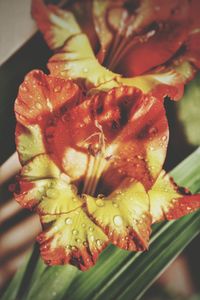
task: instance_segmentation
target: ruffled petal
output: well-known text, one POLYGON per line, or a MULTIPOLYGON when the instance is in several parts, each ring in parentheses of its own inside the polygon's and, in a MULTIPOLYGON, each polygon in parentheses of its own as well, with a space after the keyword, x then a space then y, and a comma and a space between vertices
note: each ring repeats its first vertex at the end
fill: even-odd
POLYGON ((86 195, 85 200, 87 204, 87 208, 89 213, 99 227, 100 226, 106 234, 112 243, 123 249, 135 251, 142 251, 148 249, 148 242, 150 233, 151 217, 149 213, 149 198, 144 188, 141 183, 133 183, 129 180, 126 180, 117 190, 107 197, 102 197, 96 198, 86 195))
POLYGON ((128 86, 134 86, 140 89, 145 93, 148 93, 159 99, 163 101, 166 96, 173 100, 179 100, 183 96, 184 86, 185 82, 187 81, 189 76, 191 77, 193 73, 190 70, 188 66, 187 70, 187 74, 186 72, 182 74, 183 70, 187 68, 185 65, 176 70, 174 66, 174 68, 168 71, 145 75, 127 78, 118 78, 117 80, 118 82, 128 86))
POLYGON ((38 70, 34 70, 29 73, 26 76, 24 81, 21 85, 19 91, 18 96, 15 102, 15 112, 17 120, 19 123, 25 126, 33 124, 37 124, 41 126, 49 115, 55 114, 60 108, 66 109, 80 102, 80 90, 76 84, 69 80, 66 80, 49 76, 38 70))
MULTIPOLYGON (((113 134, 113 136, 107 151, 109 155, 107 159, 108 161, 105 169, 102 175, 99 185, 99 189, 106 193, 114 190, 126 177, 130 177, 142 183, 146 189, 150 188, 159 174, 165 159, 169 133, 168 130, 168 125, 163 104, 153 96, 143 95, 136 89, 132 89, 125 87, 121 87, 121 97, 118 97, 120 89, 114 89, 105 96, 103 103, 109 103, 110 99, 114 98, 117 105, 115 111, 112 107, 112 113, 109 114, 114 117, 113 118, 108 131, 110 135, 113 134), (124 91, 130 94, 125 97, 126 93, 124 91)), ((109 141, 109 135, 105 136, 109 141)))
POLYGON ((17 122, 15 134, 15 138, 16 146, 20 161, 23 166, 27 161, 40 154, 45 153, 45 146, 44 144, 42 132, 40 126, 36 124, 32 125, 24 126, 17 122))
POLYGON ((178 187, 169 176, 163 170, 159 176, 157 180, 152 188, 148 193, 150 200, 150 212, 152 216, 153 222, 156 222, 164 220, 170 220, 179 218, 200 208, 200 194, 192 195, 187 190, 178 188, 178 187))
MULTIPOLYGON (((101 47, 97 55, 98 58, 101 63, 103 62, 107 54, 109 48, 114 37, 114 34, 110 27, 109 16, 111 15, 111 17, 112 21, 114 16, 110 14, 110 10, 111 10, 121 4, 122 3, 118 3, 115 1, 104 1, 94 0, 93 3, 93 11, 92 9, 94 22, 96 32, 100 42, 101 47)), ((116 16, 119 17, 114 19, 117 20, 117 24, 114 25, 120 25, 120 17, 122 15, 122 10, 120 10, 120 16, 118 15, 116 16)))
POLYGON ((84 88, 85 88, 87 92, 90 88, 99 86, 103 83, 108 82, 120 75, 113 73, 101 65, 99 63, 94 54, 88 39, 85 34, 79 34, 69 39, 60 52, 52 56, 48 63, 48 67, 52 75, 63 78, 70 78, 74 80, 84 88))
POLYGON ((70 183, 70 179, 66 174, 62 173, 48 155, 44 154, 37 156, 31 161, 24 166, 21 171, 16 189, 15 197, 18 202, 24 207, 31 209, 36 209, 39 214, 58 214, 62 212, 66 213, 76 208, 81 206, 83 203, 80 198, 77 194, 77 190, 75 186, 68 184, 70 183))
POLYGON ((33 17, 37 23, 38 27, 43 34, 46 41, 49 47, 54 50, 63 46, 64 42, 70 37, 81 32, 81 30, 72 13, 68 11, 60 9, 54 5, 50 5, 46 6, 42 0, 32 0, 32 13, 33 17))
POLYGON ((47 264, 52 265, 64 264, 69 263, 76 266, 82 270, 86 270, 94 265, 99 255, 108 243, 108 239, 101 229, 92 222, 83 209, 78 208, 68 213, 64 213, 57 215, 46 215, 41 217, 41 221, 45 230, 38 236, 37 240, 39 241, 40 245, 41 256, 47 264))

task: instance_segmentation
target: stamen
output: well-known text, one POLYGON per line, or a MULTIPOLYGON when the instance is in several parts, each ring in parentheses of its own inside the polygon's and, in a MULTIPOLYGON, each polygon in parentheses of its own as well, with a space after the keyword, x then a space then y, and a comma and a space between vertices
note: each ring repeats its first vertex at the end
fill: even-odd
POLYGON ((107 162, 105 158, 105 137, 103 132, 102 127, 98 122, 99 121, 95 121, 95 126, 101 131, 98 133, 96 133, 91 136, 93 136, 98 134, 99 138, 99 141, 97 145, 97 151, 91 151, 90 149, 89 163, 84 185, 82 193, 93 195, 95 194, 95 192, 98 182, 107 162))

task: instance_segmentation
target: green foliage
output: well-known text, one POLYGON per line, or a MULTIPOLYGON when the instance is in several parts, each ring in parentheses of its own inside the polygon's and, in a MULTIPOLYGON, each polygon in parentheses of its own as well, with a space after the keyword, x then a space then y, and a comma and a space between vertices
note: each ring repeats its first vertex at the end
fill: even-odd
POLYGON ((199 90, 200 84, 200 73, 194 80, 190 82, 190 84, 186 87, 185 92, 183 99, 179 102, 177 104, 177 111, 178 119, 180 120, 183 127, 184 132, 189 143, 196 146, 200 145, 200 136, 198 128, 200 128, 200 88, 199 90))

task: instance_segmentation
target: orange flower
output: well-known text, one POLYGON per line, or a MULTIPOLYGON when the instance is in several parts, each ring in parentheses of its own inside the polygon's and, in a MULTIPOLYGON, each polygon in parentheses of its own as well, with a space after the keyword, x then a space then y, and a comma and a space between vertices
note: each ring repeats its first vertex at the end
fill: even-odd
POLYGON ((162 169, 166 154, 168 139, 168 126, 162 101, 151 93, 144 93, 139 88, 124 86, 114 87, 107 92, 99 91, 92 95, 86 95, 74 81, 46 75, 40 71, 33 71, 26 76, 24 83, 21 85, 15 105, 15 111, 17 119, 16 138, 17 149, 23 166, 19 175, 15 195, 16 200, 23 206, 38 212, 43 226, 43 232, 37 237, 40 244, 42 258, 50 265, 70 263, 85 271, 96 262, 98 256, 108 243, 112 243, 123 249, 138 251, 145 251, 148 247, 148 242, 152 223, 165 219, 171 219, 179 217, 195 210, 200 206, 200 195, 182 195, 162 169))
POLYGON ((196 1, 180 6, 180 1, 170 1, 164 5, 165 9, 158 10, 160 0, 141 1, 139 7, 133 7, 129 1, 87 1, 84 9, 83 2, 75 1, 65 11, 53 6, 46 7, 41 0, 34 0, 32 12, 49 46, 57 52, 49 59, 48 67, 51 75, 46 75, 40 71, 33 71, 27 75, 20 89, 15 105, 15 111, 17 120, 16 137, 17 150, 23 167, 17 179, 15 198, 24 207, 35 210, 40 216, 44 231, 38 237, 42 256, 46 263, 52 265, 70 263, 85 271, 94 264, 102 250, 110 243, 127 250, 142 251, 147 250, 152 223, 167 219, 175 219, 195 210, 200 207, 200 195, 192 195, 180 191, 170 178, 162 169, 165 160, 169 134, 163 101, 166 96, 176 100, 181 97, 184 83, 193 75, 194 69, 191 62, 197 65, 198 49, 193 45, 198 33, 196 20, 187 28, 188 11, 195 10, 196 1), (187 51, 177 60, 172 58, 183 45, 188 45, 187 51), (163 26, 170 15, 169 27, 163 26), (176 27, 172 35, 170 31, 172 25, 176 27), (172 11, 176 8, 176 14, 172 18, 172 11), (100 62, 110 67, 108 71, 100 62), (155 29, 148 29, 153 22, 155 29), (127 74, 135 77, 124 78, 127 74), (119 70, 120 74, 110 70, 119 70))
POLYGON ((46 7, 41 0, 33 0, 32 12, 39 28, 42 32, 48 44, 53 50, 60 51, 64 46, 69 37, 82 33, 86 34, 100 63, 108 68, 127 77, 138 76, 145 73, 157 73, 158 69, 167 70, 176 69, 184 76, 187 72, 177 67, 187 62, 189 66, 189 72, 186 79, 190 79, 195 71, 200 67, 199 63, 200 59, 200 23, 199 18, 200 2, 196 0, 189 1, 185 0, 172 0, 163 2, 162 0, 148 0, 134 1, 122 0, 118 1, 108 0, 103 1, 99 0, 73 1, 62 9, 52 5, 46 7))

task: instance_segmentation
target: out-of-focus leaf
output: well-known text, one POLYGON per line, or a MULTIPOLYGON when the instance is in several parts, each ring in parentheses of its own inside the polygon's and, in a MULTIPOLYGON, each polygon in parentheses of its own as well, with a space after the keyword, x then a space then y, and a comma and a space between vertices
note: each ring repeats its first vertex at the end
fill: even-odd
POLYGON ((178 118, 181 122, 184 130, 184 132, 189 143, 196 146, 200 144, 200 133, 199 135, 200 122, 200 73, 186 88, 185 93, 183 98, 180 102, 176 104, 177 108, 177 112, 178 118))

